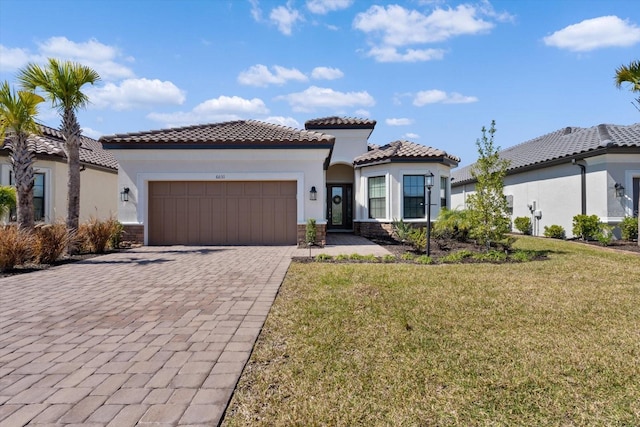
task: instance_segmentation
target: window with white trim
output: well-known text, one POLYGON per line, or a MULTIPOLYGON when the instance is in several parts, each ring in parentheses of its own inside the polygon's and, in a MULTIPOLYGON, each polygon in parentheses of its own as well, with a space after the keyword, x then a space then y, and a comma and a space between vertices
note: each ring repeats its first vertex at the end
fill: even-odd
POLYGON ((410 219, 425 218, 425 198, 424 175, 403 175, 403 218, 410 219))
MULTIPOLYGON (((34 221, 45 221, 45 173, 35 173, 34 176, 33 199, 34 213, 34 221)), ((12 209, 10 213, 10 218, 14 221, 17 217, 17 213, 15 209, 12 209)), ((15 187, 13 172, 10 172, 9 179, 9 184, 15 187)))
POLYGON ((443 208, 447 208, 448 192, 448 185, 449 178, 441 175, 440 180, 440 207, 443 208))
POLYGON ((380 176, 376 177, 372 177, 368 178, 368 206, 369 218, 386 218, 386 182, 384 176, 380 176))

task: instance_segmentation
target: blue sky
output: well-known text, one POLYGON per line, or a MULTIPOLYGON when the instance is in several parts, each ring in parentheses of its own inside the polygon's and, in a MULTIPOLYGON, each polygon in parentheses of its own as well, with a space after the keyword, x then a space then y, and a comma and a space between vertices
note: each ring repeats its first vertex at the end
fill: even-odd
MULTIPOLYGON (((640 8, 634 0, 578 0, 444 1, 407 0, 385 1, 343 0, 0 0, 0 79, 15 83, 16 71, 30 61, 40 63, 51 57, 76 61, 93 67, 103 78, 96 86, 87 88, 92 104, 78 115, 85 133, 95 139, 102 135, 249 118, 302 128, 308 119, 334 115, 375 119, 378 123, 369 141, 380 145, 403 139, 442 149, 462 158, 461 166, 477 159, 475 142, 481 135, 480 129, 497 120, 495 143, 503 149, 566 126, 590 127, 602 123, 625 125, 640 122, 640 112, 632 106, 633 94, 628 90, 618 90, 612 82, 616 67, 640 58, 640 8)), ((60 119, 47 107, 41 109, 40 121, 58 128, 60 119)))

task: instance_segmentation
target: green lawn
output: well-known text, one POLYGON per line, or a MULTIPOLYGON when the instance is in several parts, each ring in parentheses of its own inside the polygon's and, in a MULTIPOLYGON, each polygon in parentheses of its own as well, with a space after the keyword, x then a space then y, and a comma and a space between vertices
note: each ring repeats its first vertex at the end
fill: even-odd
POLYGON ((554 240, 521 237, 515 247, 550 251, 549 260, 518 264, 472 264, 427 266, 395 264, 292 264, 228 410, 224 425, 306 425, 351 426, 355 425, 424 426, 524 425, 529 426, 640 425, 640 257, 554 240))

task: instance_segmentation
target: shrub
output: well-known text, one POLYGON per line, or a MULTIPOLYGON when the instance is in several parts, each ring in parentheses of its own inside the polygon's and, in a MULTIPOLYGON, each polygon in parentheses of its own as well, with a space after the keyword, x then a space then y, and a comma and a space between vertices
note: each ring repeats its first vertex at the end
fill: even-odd
POLYGON ((17 198, 16 197, 16 191, 14 187, 10 186, 0 186, 0 218, 11 211, 10 210, 16 207, 17 198))
POLYGON ((565 231, 563 227, 559 225, 553 225, 549 226, 545 226, 544 229, 544 236, 546 237, 558 239, 565 239, 565 231))
POLYGON ((417 251, 425 250, 424 249, 426 246, 426 228, 413 228, 409 234, 409 241, 413 248, 417 251))
POLYGON ((638 218, 632 217, 625 217, 620 224, 621 234, 622 239, 631 241, 638 238, 638 218))
POLYGON ((522 234, 526 235, 530 235, 532 231, 532 226, 531 219, 528 217, 524 216, 522 217, 516 217, 514 220, 514 224, 517 230, 521 232, 522 234))
POLYGON ((12 269, 19 265, 24 264, 32 260, 33 254, 33 250, 34 238, 32 233, 14 226, 4 226, 0 228, 0 271, 4 271, 12 269))
POLYGON ((319 254, 315 256, 315 261, 321 262, 325 261, 329 261, 333 259, 334 258, 330 255, 326 254, 319 254))
POLYGON ((334 259, 338 261, 348 260, 349 258, 349 256, 345 254, 340 254, 336 256, 335 257, 334 259))
POLYGON ((396 261, 396 257, 393 255, 389 254, 382 256, 382 261, 385 263, 392 263, 396 261))
POLYGON ((573 217, 573 225, 572 232, 574 236, 579 237, 583 240, 590 240, 595 239, 600 230, 600 223, 598 215, 577 215, 573 217))
POLYGON ((113 238, 114 234, 120 232, 120 223, 112 217, 103 221, 92 217, 85 223, 80 225, 76 239, 83 251, 100 254, 105 252, 113 238))
POLYGON ((124 233, 124 226, 118 220, 114 220, 113 229, 113 233, 112 235, 109 243, 111 248, 116 249, 120 247, 122 241, 122 237, 124 233))
POLYGON ((312 218, 308 219, 306 224, 305 241, 309 246, 314 245, 316 242, 317 233, 316 220, 312 218))
POLYGON ((600 228, 596 234, 595 237, 601 245, 606 246, 610 245, 613 238, 613 227, 607 224, 600 224, 600 228))
POLYGON ((421 255, 415 259, 415 263, 416 262, 420 264, 431 264, 433 263, 433 259, 429 256, 425 255, 421 255))
POLYGON ((507 253, 503 251, 495 250, 490 250, 486 252, 478 253, 472 255, 472 259, 479 261, 490 262, 503 262, 507 260, 507 253))
POLYGON ((61 222, 57 222, 52 224, 40 224, 36 226, 34 230, 35 234, 35 243, 34 249, 36 261, 43 264, 52 264, 60 258, 66 251, 69 243, 71 239, 65 224, 61 222))
POLYGON ((412 225, 408 223, 405 223, 402 219, 398 220, 394 219, 392 223, 392 232, 396 239, 401 242, 405 243, 410 240, 410 236, 413 229, 412 225))
POLYGON ((473 256, 473 252, 469 251, 470 250, 462 249, 464 250, 457 251, 449 254, 441 258, 440 261, 444 263, 456 263, 460 262, 464 259, 473 256))
POLYGON ((518 250, 513 253, 512 253, 510 257, 512 261, 519 262, 528 262, 532 260, 533 259, 533 255, 531 252, 523 250, 518 250))
POLYGON ((365 256, 355 253, 354 253, 349 256, 350 261, 351 260, 353 260, 360 261, 365 259, 365 256))
POLYGON ((468 240, 471 224, 468 210, 451 210, 443 208, 434 223, 433 228, 434 237, 445 239, 454 239, 463 242, 468 240))
POLYGON ((409 261, 415 259, 416 256, 413 254, 409 252, 405 252, 405 253, 401 255, 401 259, 404 260, 409 261))

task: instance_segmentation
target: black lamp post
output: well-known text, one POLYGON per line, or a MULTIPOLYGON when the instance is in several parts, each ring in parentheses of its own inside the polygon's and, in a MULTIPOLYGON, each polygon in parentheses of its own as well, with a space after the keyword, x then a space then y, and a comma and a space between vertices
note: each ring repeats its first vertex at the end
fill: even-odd
POLYGON ((432 172, 428 171, 424 178, 425 180, 425 186, 427 190, 427 231, 426 248, 426 252, 427 256, 430 256, 430 245, 431 223, 431 190, 434 184, 434 175, 432 172))

